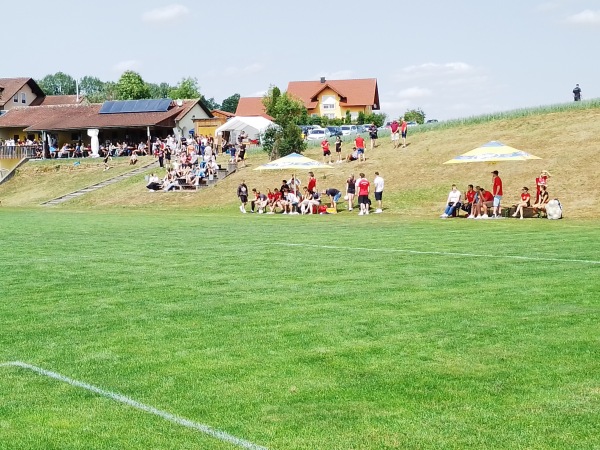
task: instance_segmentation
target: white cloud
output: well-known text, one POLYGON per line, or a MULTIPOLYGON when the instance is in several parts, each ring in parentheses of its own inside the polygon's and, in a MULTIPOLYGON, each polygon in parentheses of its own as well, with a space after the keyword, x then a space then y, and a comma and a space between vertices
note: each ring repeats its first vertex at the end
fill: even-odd
POLYGON ((579 13, 570 16, 565 20, 569 23, 575 25, 600 25, 600 11, 585 10, 579 13))
POLYGON ((190 11, 186 6, 178 4, 173 4, 161 8, 157 8, 143 13, 142 18, 143 22, 171 22, 179 20, 184 18, 188 15, 190 11))
POLYGON ((113 66, 113 71, 121 73, 130 70, 137 71, 141 68, 142 64, 139 60, 125 60, 127 61, 123 61, 119 62, 113 66))

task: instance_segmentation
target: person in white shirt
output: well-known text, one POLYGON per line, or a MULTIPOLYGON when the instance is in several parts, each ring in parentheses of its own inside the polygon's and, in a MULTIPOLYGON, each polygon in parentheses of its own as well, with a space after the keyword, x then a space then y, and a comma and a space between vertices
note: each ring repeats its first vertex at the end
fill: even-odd
POLYGON ((384 179, 380 176, 379 172, 375 172, 375 177, 373 183, 375 190, 375 199, 377 202, 377 208, 375 213, 382 213, 382 197, 384 186, 384 179))
POLYGON ((461 192, 457 189, 456 185, 453 184, 450 192, 447 199, 447 205, 444 212, 439 218, 446 218, 453 215, 454 211, 461 206, 461 192))

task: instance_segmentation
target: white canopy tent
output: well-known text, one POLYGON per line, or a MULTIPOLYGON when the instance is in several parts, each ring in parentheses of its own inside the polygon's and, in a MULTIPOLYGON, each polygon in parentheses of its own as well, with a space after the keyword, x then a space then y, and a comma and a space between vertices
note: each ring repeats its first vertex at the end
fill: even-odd
POLYGON ((236 137, 243 131, 245 132, 249 139, 259 139, 260 135, 263 134, 266 129, 275 124, 272 121, 260 116, 239 116, 232 118, 215 130, 215 135, 222 136, 224 132, 229 132, 236 137))

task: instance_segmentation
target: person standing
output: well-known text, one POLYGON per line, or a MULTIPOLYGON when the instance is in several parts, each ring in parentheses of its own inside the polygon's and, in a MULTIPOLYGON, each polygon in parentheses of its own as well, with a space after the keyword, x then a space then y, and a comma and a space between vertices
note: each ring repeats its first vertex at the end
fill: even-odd
POLYGON ((406 143, 407 131, 408 125, 405 119, 403 118, 400 126, 400 130, 402 139, 402 148, 404 148, 406 147, 406 143))
POLYGON ((375 171, 375 177, 373 182, 375 195, 375 199, 377 202, 377 208, 375 213, 382 213, 382 197, 384 186, 384 179, 380 176, 379 172, 375 171))
POLYGON ((244 179, 240 184, 237 189, 237 195, 240 200, 241 204, 239 208, 241 212, 245 214, 247 212, 245 208, 246 205, 248 201, 248 191, 247 184, 246 186, 244 179))
POLYGON ((311 194, 315 192, 316 188, 317 181, 312 171, 310 171, 309 173, 308 171, 309 179, 308 177, 307 188, 308 190, 311 194))
POLYGON ((352 211, 353 209, 353 203, 356 191, 356 180, 354 176, 354 174, 351 174, 347 180, 346 182, 347 186, 346 191, 348 207, 348 211, 352 211))
POLYGON ((548 181, 547 181, 550 176, 551 176, 549 172, 546 170, 542 170, 539 177, 536 178, 536 196, 535 203, 538 203, 540 196, 541 186, 546 186, 547 188, 548 181))
POLYGON ((576 84, 575 88, 573 89, 574 101, 581 101, 581 88, 580 90, 579 84, 576 84))
POLYGON ((499 171, 495 170, 491 172, 492 174, 492 182, 493 184, 492 193, 494 197, 493 204, 493 217, 496 218, 501 217, 501 201, 503 194, 503 184, 498 172, 499 171))
POLYGON ((358 192, 358 201, 360 209, 359 215, 369 215, 369 195, 370 183, 365 177, 365 173, 360 173, 359 176, 360 177, 357 182, 356 185, 358 192))
POLYGON ((329 159, 329 164, 333 164, 332 163, 331 153, 328 140, 326 138, 321 142, 321 146, 323 153, 323 162, 325 163, 327 159, 328 157, 329 159))
POLYGON ((377 126, 373 123, 369 126, 368 130, 370 139, 370 148, 371 152, 376 146, 376 142, 378 138, 378 133, 377 126))
POLYGON ((359 134, 355 139, 355 144, 357 152, 358 160, 361 161, 359 160, 365 161, 365 157, 364 153, 365 149, 365 144, 364 139, 359 134))
POLYGON ((395 120, 391 123, 390 127, 391 135, 391 139, 393 146, 394 149, 398 148, 400 144, 400 125, 397 120, 395 120))
POLYGON ((337 159, 337 163, 341 163, 342 161, 342 140, 340 135, 336 136, 335 144, 335 148, 337 159))

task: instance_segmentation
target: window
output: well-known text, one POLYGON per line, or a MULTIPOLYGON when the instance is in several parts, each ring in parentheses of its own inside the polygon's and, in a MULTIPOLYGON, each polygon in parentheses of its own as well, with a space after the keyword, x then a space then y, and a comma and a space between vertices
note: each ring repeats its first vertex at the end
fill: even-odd
POLYGON ((18 94, 15 94, 13 98, 13 101, 14 103, 18 103, 18 94))
POLYGON ((333 104, 323 104, 323 109, 334 109, 335 107, 335 105, 333 104))
POLYGON ((26 104, 26 93, 22 92, 21 95, 21 102, 22 104, 26 104))
POLYGON ((336 118, 334 113, 329 113, 324 115, 329 119, 334 119, 336 118))

